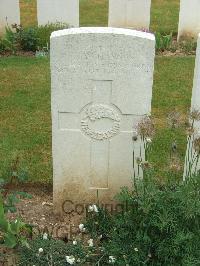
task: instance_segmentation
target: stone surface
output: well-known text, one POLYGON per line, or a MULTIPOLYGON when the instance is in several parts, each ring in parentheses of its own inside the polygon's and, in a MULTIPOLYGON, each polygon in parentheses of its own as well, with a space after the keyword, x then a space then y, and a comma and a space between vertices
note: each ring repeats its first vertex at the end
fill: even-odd
POLYGON ((58 0, 60 1, 54 0, 37 0, 37 11, 38 25, 45 25, 49 23, 57 23, 55 22, 65 23, 69 25, 69 26, 78 27, 79 25, 79 0, 58 0))
POLYGON ((151 0, 109 0, 109 20, 108 25, 111 27, 120 27, 136 29, 149 29, 150 19, 151 0))
POLYGON ((15 23, 19 25, 20 23, 20 15, 19 0, 0 0, 0 33, 5 31, 5 27, 8 26, 10 26, 15 23))
MULTIPOLYGON (((196 110, 200 111, 200 35, 199 35, 197 44, 196 57, 195 67, 194 74, 193 87, 192 94, 191 107, 191 111, 196 110)), ((191 138, 188 142, 186 156, 185 160, 184 179, 188 176, 189 168, 189 164, 187 163, 193 159, 191 158, 195 158, 196 156, 195 151, 194 153, 194 149, 190 148, 193 147, 193 142, 195 138, 200 138, 200 121, 195 121, 194 123, 194 127, 195 131, 191 138)), ((200 164, 199 162, 196 166, 196 163, 194 163, 192 169, 192 173, 194 173, 196 171, 200 170, 200 164)))
POLYGON ((178 40, 180 40, 186 38, 192 38, 197 39, 198 35, 200 32, 200 1, 198 0, 180 0, 180 12, 179 17, 178 36, 178 40))
MULTIPOLYGON (((98 190, 98 197, 101 202, 110 202, 122 186, 131 186, 133 174, 133 129, 144 115, 149 114, 151 110, 151 106, 155 45, 154 35, 147 33, 125 29, 107 28, 78 28, 54 32, 51 36, 51 61, 52 95, 53 162, 54 184, 54 204, 56 212, 60 212, 64 201, 69 200, 79 203, 95 203, 98 190)), ((135 158, 140 156, 141 141, 135 141, 135 158)))

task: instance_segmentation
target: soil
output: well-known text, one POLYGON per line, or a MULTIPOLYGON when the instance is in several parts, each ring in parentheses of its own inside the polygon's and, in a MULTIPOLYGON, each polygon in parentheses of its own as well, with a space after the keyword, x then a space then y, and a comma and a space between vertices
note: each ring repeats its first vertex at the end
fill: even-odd
MULTIPOLYGON (((8 218, 14 221, 19 218, 24 222, 33 226, 32 233, 28 238, 33 239, 46 233, 53 238, 60 239, 66 242, 72 241, 73 239, 77 239, 88 240, 88 234, 81 234, 78 227, 80 223, 84 221, 84 215, 77 215, 79 214, 69 215, 65 214, 63 217, 55 216, 53 210, 53 195, 52 186, 45 186, 42 184, 28 184, 23 187, 15 187, 10 190, 23 191, 28 193, 31 195, 31 199, 26 198, 20 200, 20 202, 16 205, 17 209, 17 213, 8 213, 8 218)), ((17 254, 12 250, 0 247, 0 255, 0 266, 12 266, 16 265, 17 254)))
POLYGON ((44 233, 45 232, 55 238, 64 239, 65 241, 69 240, 69 241, 76 237, 76 234, 80 234, 79 233, 78 225, 85 219, 84 215, 78 215, 77 213, 69 214, 65 214, 61 217, 54 214, 53 209, 53 194, 51 186, 45 186, 41 184, 37 184, 39 185, 34 185, 28 186, 21 188, 17 188, 18 191, 25 191, 31 195, 31 199, 22 199, 17 205, 17 212, 12 214, 13 213, 8 214, 9 218, 13 220, 17 219, 19 217, 23 221, 33 226, 33 237, 44 233))
POLYGON ((0 53, 0 58, 5 57, 16 56, 31 57, 35 57, 35 52, 27 51, 17 51, 14 55, 12 52, 8 52, 0 53))
POLYGON ((174 57, 172 56, 176 57, 174 56, 178 57, 195 55, 196 53, 196 51, 187 52, 187 53, 181 50, 177 50, 174 52, 166 50, 165 51, 159 52, 157 52, 157 55, 167 57, 174 57))
MULTIPOLYGON (((156 54, 160 56, 182 56, 195 55, 196 53, 196 51, 184 52, 184 51, 180 49, 181 50, 177 50, 173 52, 171 51, 166 50, 164 51, 160 51, 159 53, 159 50, 156 54)), ((1 54, 0 52, 0 58, 12 56, 14 55, 15 56, 32 57, 35 57, 35 52, 27 51, 17 51, 16 54, 12 54, 11 52, 5 52, 1 54)))

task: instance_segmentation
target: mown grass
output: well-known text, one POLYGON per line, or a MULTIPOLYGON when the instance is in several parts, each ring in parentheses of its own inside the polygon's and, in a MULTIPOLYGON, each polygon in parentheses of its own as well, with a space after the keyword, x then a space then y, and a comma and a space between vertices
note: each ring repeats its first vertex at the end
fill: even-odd
POLYGON ((107 26, 108 24, 108 0, 80 0, 80 25, 83 26, 107 26))
POLYGON ((158 174, 162 176, 167 173, 169 166, 169 157, 171 150, 172 144, 176 139, 177 145, 177 152, 183 167, 186 148, 186 132, 184 123, 187 119, 188 113, 191 103, 192 86, 194 69, 194 57, 189 56, 187 57, 157 57, 155 62, 154 81, 152 104, 152 116, 154 117, 156 125, 156 131, 155 142, 152 148, 152 154, 151 159, 156 166, 158 174), (168 114, 173 111, 179 112, 183 121, 181 126, 174 130, 170 129, 167 119, 168 114))
POLYGON ((30 180, 44 181, 48 182, 52 178, 51 167, 51 133, 50 102, 50 77, 49 64, 48 60, 31 58, 17 57, 15 58, 6 58, 0 59, 0 67, 1 71, 0 78, 0 160, 0 171, 4 170, 12 159, 19 155, 21 163, 29 168, 30 176, 30 180))
MULTIPOLYGON (((0 171, 3 171, 9 164, 13 157, 19 154, 22 164, 28 167, 31 181, 52 182, 51 141, 50 89, 50 82, 49 59, 42 59, 19 57, 11 57, 9 58, 0 58, 0 164, 0 171)), ((166 119, 167 113, 174 109, 178 110, 184 118, 190 105, 192 83, 194 64, 194 57, 157 57, 155 63, 154 87, 153 92, 152 113, 155 118, 157 132, 151 158, 153 162, 157 164, 162 171, 158 170, 157 173, 162 176, 165 171, 168 160, 168 155, 175 135, 167 128, 166 119)), ((151 19, 151 31, 169 32, 177 32, 179 0, 152 0, 151 19)), ((108 0, 80 0, 80 26, 107 26, 108 14, 108 0)), ((35 0, 20 0, 22 19, 24 25, 32 24, 36 23, 34 13, 36 10, 35 0)), ((186 139, 184 129, 176 129, 178 148, 178 152, 183 163, 186 146, 186 139)))
MULTIPOLYGON (((151 13, 151 24, 150 29, 155 32, 155 31, 163 33, 171 33, 169 32, 177 33, 178 22, 179 10, 179 4, 180 0, 152 0, 151 13)), ((109 0, 80 0, 80 26, 108 26, 108 12, 109 0)), ((21 21, 22 25, 27 26, 37 25, 37 17, 36 13, 37 11, 36 4, 37 6, 36 0, 20 0, 21 16, 21 21)))
POLYGON ((165 33, 167 34, 172 32, 176 34, 178 30, 179 10, 180 0, 152 0, 151 13, 151 23, 150 27, 151 31, 156 32, 165 33))
MULTIPOLYGON (((49 59, 41 59, 20 57, 0 58, 0 157, 0 171, 2 171, 8 166, 11 159, 17 154, 20 156, 22 164, 28 167, 31 181, 52 182, 51 141, 51 125, 50 102, 50 80, 49 59)), ((166 117, 167 113, 174 109, 179 110, 184 117, 190 105, 192 83, 194 64, 194 57, 157 57, 155 63, 155 69, 152 108, 153 117, 155 117, 157 133, 155 138, 154 151, 151 159, 159 165, 159 169, 164 170, 168 161, 168 153, 174 136, 168 128, 167 130, 166 117)), ((177 133, 178 152, 183 163, 186 147, 186 139, 184 131, 178 128, 177 133)), ((162 176, 163 171, 157 171, 162 176)))

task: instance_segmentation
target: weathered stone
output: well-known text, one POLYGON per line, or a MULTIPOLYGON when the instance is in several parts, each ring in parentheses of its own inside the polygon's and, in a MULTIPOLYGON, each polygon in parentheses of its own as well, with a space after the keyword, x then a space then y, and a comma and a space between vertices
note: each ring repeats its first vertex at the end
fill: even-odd
MULTIPOLYGON (((199 117, 195 115, 197 118, 194 122, 193 128, 194 130, 194 134, 189 134, 192 136, 188 137, 188 142, 185 161, 184 178, 185 179, 189 177, 193 174, 198 172, 200 169, 200 163, 198 159, 198 154, 200 157, 200 124, 199 117), (199 139, 199 153, 195 151, 194 147, 195 141, 195 139, 199 139)), ((193 86, 192 95, 191 108, 191 112, 200 112, 200 36, 199 34, 198 40, 196 54, 196 59, 194 75, 193 86)), ((193 124, 192 120, 191 119, 191 124, 193 124)))
POLYGON ((62 204, 66 199, 78 203, 95 203, 97 194, 101 202, 109 203, 122 186, 131 186, 133 174, 139 175, 137 165, 133 171, 133 144, 135 148, 135 166, 137 157, 144 157, 144 150, 139 139, 133 143, 132 137, 134 128, 144 115, 149 114, 151 110, 151 106, 155 45, 155 35, 126 29, 102 28, 80 28, 54 32, 51 36, 51 58, 52 92, 53 153, 54 193, 54 204, 56 212, 61 212, 62 204))
POLYGON ((58 0, 60 1, 54 0, 37 0, 37 9, 38 25, 45 25, 49 23, 62 23, 70 25, 68 26, 78 27, 79 25, 79 0, 58 0))
POLYGON ((120 27, 136 29, 149 29, 150 19, 151 0, 109 0, 109 20, 108 25, 111 27, 120 27))
POLYGON ((179 17, 178 36, 178 40, 184 39, 193 38, 196 40, 200 31, 200 1, 198 0, 180 0, 180 12, 179 17))
POLYGON ((19 0, 0 0, 0 33, 4 32, 5 31, 5 27, 7 26, 11 27, 12 24, 16 24, 15 23, 19 25, 20 23, 20 13, 19 0))

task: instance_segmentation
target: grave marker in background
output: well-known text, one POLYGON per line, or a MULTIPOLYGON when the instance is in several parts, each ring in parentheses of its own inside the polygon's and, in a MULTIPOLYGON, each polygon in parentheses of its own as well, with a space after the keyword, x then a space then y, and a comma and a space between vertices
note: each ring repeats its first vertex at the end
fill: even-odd
POLYGON ((151 0, 109 0, 109 20, 108 25, 111 27, 119 27, 137 29, 149 29, 150 22, 150 18, 151 0))
POLYGON ((38 25, 45 25, 49 23, 57 23, 57 22, 61 23, 65 23, 69 25, 69 26, 78 27, 79 25, 79 0, 58 0, 60 1, 54 0, 37 0, 37 11, 38 25))
POLYGON ((198 35, 200 32, 200 1, 198 0, 180 0, 180 12, 179 17, 178 36, 178 40, 180 40, 184 38, 192 38, 197 39, 198 35))
POLYGON ((12 24, 16 24, 15 23, 19 25, 20 23, 20 13, 19 0, 0 0, 0 33, 4 32, 5 31, 5 27, 7 26, 11 27, 12 24))
MULTIPOLYGON (((52 87, 52 116, 54 191, 54 204, 56 212, 61 212, 62 204, 66 199, 78 203, 89 203, 96 202, 97 191, 101 202, 108 203, 112 200, 114 195, 124 186, 131 186, 133 175, 133 129, 143 117, 151 112, 151 106, 155 45, 154 35, 146 33, 125 29, 101 28, 79 28, 54 32, 51 37, 51 65, 52 87)), ((144 150, 140 148, 142 143, 138 140, 135 144, 135 158, 144 155, 144 150)), ((137 175, 138 166, 135 170, 137 175)))

